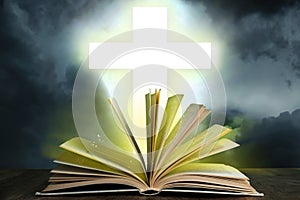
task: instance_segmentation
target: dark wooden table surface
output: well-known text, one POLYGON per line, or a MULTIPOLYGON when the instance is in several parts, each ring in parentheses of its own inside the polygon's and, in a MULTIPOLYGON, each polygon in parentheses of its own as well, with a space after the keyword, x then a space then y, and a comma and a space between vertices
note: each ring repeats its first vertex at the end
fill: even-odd
POLYGON ((125 199, 144 200, 148 199, 171 200, 175 199, 179 200, 194 199, 220 199, 218 200, 227 199, 241 200, 270 199, 274 200, 283 199, 293 200, 300 199, 300 169, 242 169, 242 171, 250 177, 252 185, 259 191, 264 193, 265 197, 239 197, 216 195, 212 195, 173 193, 162 193, 157 196, 142 196, 137 193, 131 193, 91 195, 47 197, 35 197, 34 193, 43 189, 47 185, 47 181, 49 177, 49 170, 24 170, 10 169, 4 170, 0 170, 0 200, 21 199, 54 200, 77 199, 81 200, 94 199, 125 199))

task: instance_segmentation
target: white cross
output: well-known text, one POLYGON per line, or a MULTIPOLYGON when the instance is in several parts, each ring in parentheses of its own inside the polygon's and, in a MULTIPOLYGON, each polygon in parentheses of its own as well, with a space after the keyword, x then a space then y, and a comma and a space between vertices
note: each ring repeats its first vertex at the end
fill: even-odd
MULTIPOLYGON (((137 51, 133 53, 127 55, 121 58, 111 65, 109 69, 132 69, 141 65, 154 64, 158 63, 165 66, 173 66, 170 68, 177 69, 189 69, 192 67, 181 59, 173 55, 168 54, 160 51, 156 51, 137 51)), ((167 7, 134 7, 133 10, 133 19, 132 17, 133 30, 147 28, 168 29, 167 23, 168 19, 167 7)), ((103 44, 98 42, 89 43, 89 65, 90 69, 103 69, 106 67, 97 65, 97 59, 102 55, 91 54, 98 46, 103 44)), ((197 45, 201 46, 211 60, 211 42, 202 42, 197 45)), ((203 68, 210 68, 210 66, 202 67, 203 68)))
MULTIPOLYGON (((142 50, 134 51, 123 56, 117 59, 108 69, 134 69, 141 66, 148 65, 161 65, 167 67, 171 69, 192 69, 191 64, 187 62, 181 58, 173 54, 164 51, 156 50, 151 50, 142 50)), ((133 23, 133 30, 148 28, 161 29, 168 30, 168 13, 166 7, 134 7, 133 10, 132 25, 133 23)), ((168 72, 166 68, 161 69, 157 69, 147 72, 147 69, 143 71, 133 70, 132 79, 132 85, 134 89, 141 85, 147 81, 155 82, 167 86, 167 77, 168 72), (148 74, 155 75, 150 77, 146 75, 148 74)), ((89 69, 105 69, 107 66, 99 66, 99 62, 96 60, 100 59, 104 55, 99 55, 96 53, 92 53, 101 43, 89 43, 89 69)), ((198 44, 207 54, 209 59, 211 59, 211 42, 203 42, 198 44)), ((201 68, 210 68, 210 60, 203 63, 207 66, 201 66, 201 68)), ((167 96, 167 91, 162 90, 162 97, 163 95, 167 96)), ((137 117, 133 114, 133 119, 138 121, 137 117)), ((148 91, 149 86, 147 86, 146 91, 148 91)), ((157 84, 156 86, 151 86, 158 88, 157 84)), ((134 34, 133 39, 134 41, 134 34)))

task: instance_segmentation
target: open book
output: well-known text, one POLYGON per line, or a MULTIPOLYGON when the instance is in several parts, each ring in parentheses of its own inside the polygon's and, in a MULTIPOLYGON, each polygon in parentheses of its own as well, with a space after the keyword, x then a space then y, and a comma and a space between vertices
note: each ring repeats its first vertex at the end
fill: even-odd
POLYGON ((235 168, 223 164, 207 163, 202 163, 200 159, 237 147, 237 143, 223 137, 232 130, 220 125, 208 126, 210 111, 205 106, 197 104, 191 104, 177 121, 175 116, 181 103, 183 95, 175 95, 168 98, 160 124, 158 122, 158 108, 160 96, 160 90, 145 95, 146 112, 146 146, 147 152, 143 152, 138 142, 115 99, 109 99, 111 111, 133 151, 122 151, 85 138, 73 138, 59 146, 65 150, 55 161, 59 166, 51 171, 52 175, 49 180, 50 184, 41 192, 35 194, 40 195, 57 195, 91 193, 118 192, 136 191, 146 195, 154 195, 162 191, 177 192, 185 192, 242 195, 263 196, 251 186, 247 177, 235 168))

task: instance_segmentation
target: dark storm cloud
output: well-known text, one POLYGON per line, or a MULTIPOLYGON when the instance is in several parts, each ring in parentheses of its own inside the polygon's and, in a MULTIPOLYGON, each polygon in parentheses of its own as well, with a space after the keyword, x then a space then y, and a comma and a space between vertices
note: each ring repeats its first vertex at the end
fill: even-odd
MULTIPOLYGON (((297 1, 184 1, 190 4, 194 12, 206 12, 210 21, 211 32, 216 34, 219 41, 223 42, 222 51, 222 56, 219 68, 225 83, 228 102, 228 106, 243 111, 246 115, 258 118, 275 115, 284 110, 292 111, 300 107, 299 95, 300 83, 300 75, 299 77, 300 63, 299 45, 300 39, 300 3, 297 1)), ((201 18, 197 22, 201 24, 201 18)), ((215 41, 212 41, 213 46, 215 41)))
POLYGON ((289 89, 291 89, 292 83, 292 81, 290 80, 285 80, 286 83, 289 89))
POLYGON ((0 14, 0 73, 0 79, 1 139, 1 160, 0 167, 49 167, 51 162, 42 155, 43 147, 47 133, 56 124, 49 124, 54 113, 67 108, 70 116, 71 114, 70 104, 71 100, 71 91, 78 64, 74 64, 64 46, 69 45, 57 37, 61 35, 66 25, 83 13, 78 11, 86 7, 86 2, 69 3, 60 1, 46 1, 39 3, 35 1, 2 1, 2 6, 0 14), (54 52, 59 52, 60 56, 56 56, 54 52), (63 58, 66 62, 59 62, 63 58))
POLYGON ((267 17, 278 13, 283 11, 295 5, 298 1, 296 0, 284 0, 286 1, 278 0, 269 0, 265 1, 255 0, 244 0, 246 1, 232 0, 223 1, 215 0, 203 0, 204 5, 207 7, 207 11, 211 14, 213 18, 215 18, 219 20, 225 17, 223 16, 225 15, 231 17, 235 20, 237 20, 237 21, 246 16, 249 15, 256 13, 263 15, 267 17))
POLYGON ((300 151, 299 147, 300 135, 300 109, 299 109, 292 112, 293 113, 285 112, 281 113, 278 117, 274 117, 264 118, 261 122, 257 123, 251 128, 241 133, 242 134, 239 140, 242 146, 249 147, 251 150, 247 156, 250 158, 255 158, 255 155, 259 155, 257 159, 253 159, 253 164, 264 167, 272 166, 285 167, 295 167, 300 165, 300 151))
POLYGON ((292 51, 296 53, 295 54, 299 55, 297 56, 293 56, 291 59, 291 62, 292 66, 295 71, 296 74, 299 79, 300 77, 300 59, 299 54, 300 50, 300 41, 296 41, 298 42, 294 42, 292 45, 292 51))
POLYGON ((228 124, 234 127, 236 124, 236 120, 240 122, 240 129, 238 134, 236 140, 241 146, 229 152, 223 153, 207 159, 207 161, 216 162, 221 162, 240 167, 298 167, 300 164, 300 151, 299 147, 300 135, 300 108, 292 112, 282 112, 278 117, 270 117, 257 121, 244 118, 239 111, 234 111, 227 119, 228 124))
POLYGON ((0 16, 0 89, 1 131, 0 154, 1 158, 0 167, 50 167, 51 161, 42 154, 51 154, 51 145, 56 147, 67 138, 76 134, 73 122, 71 108, 71 98, 73 83, 81 61, 77 53, 78 47, 74 42, 74 37, 76 30, 85 28, 85 22, 90 20, 91 15, 97 14, 97 20, 101 20, 101 13, 113 2, 109 1, 62 1, 58 0, 50 1, 38 1, 32 0, 22 1, 8 0, 1 1, 0 16))
POLYGON ((205 11, 212 19, 216 29, 219 27, 220 36, 227 41, 230 46, 235 48, 235 51, 239 53, 242 59, 257 59, 265 56, 275 60, 276 61, 282 61, 283 59, 287 62, 285 67, 293 69, 298 76, 299 72, 299 56, 294 49, 299 43, 299 20, 300 12, 299 14, 300 3, 296 0, 289 0, 285 1, 277 0, 263 1, 255 0, 237 1, 239 0, 219 1, 204 0, 202 1, 185 1, 195 6, 200 4, 205 6, 205 11), (285 53, 278 53, 282 51, 286 53, 283 55, 285 53))
POLYGON ((260 56, 267 56, 276 60, 280 56, 278 52, 285 49, 292 49, 298 42, 298 37, 296 41, 291 35, 297 35, 299 21, 295 19, 299 18, 299 5, 298 1, 291 0, 289 1, 258 1, 254 0, 250 1, 236 1, 204 1, 207 11, 216 23, 221 22, 228 21, 234 25, 230 27, 233 29, 234 35, 231 35, 232 45, 236 46, 236 51, 244 58, 251 57, 256 59, 260 56), (293 20, 290 23, 289 20, 293 20))

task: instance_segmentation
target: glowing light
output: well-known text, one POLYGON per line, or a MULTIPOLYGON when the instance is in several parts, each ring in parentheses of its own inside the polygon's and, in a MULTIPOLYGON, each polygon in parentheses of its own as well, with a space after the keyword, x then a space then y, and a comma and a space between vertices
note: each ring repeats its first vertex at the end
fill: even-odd
MULTIPOLYGON (((134 51, 127 54, 123 56, 117 58, 109 67, 109 69, 133 69, 141 66, 148 65, 159 65, 167 67, 173 69, 194 69, 192 65, 185 60, 180 57, 170 53, 170 52, 158 50, 146 49, 144 50, 134 51)), ((100 59, 98 55, 92 55, 94 56, 90 56, 89 63, 90 69, 102 69, 105 67, 99 65, 96 59, 100 59)), ((94 45, 90 45, 90 49, 94 49, 94 45)), ((207 48, 206 46, 208 52, 210 50, 210 46, 209 46, 207 48)), ((209 66, 203 66, 203 68, 209 68, 209 66)))
POLYGON ((166 29, 167 27, 167 8, 165 7, 134 7, 133 10, 133 20, 132 18, 133 24, 133 29, 151 28, 166 29))
MULTIPOLYGON (((114 36, 123 32, 132 30, 135 27, 133 17, 133 7, 143 8, 146 13, 147 8, 156 9, 161 18, 163 13, 162 6, 168 9, 168 20, 152 20, 157 21, 162 25, 152 25, 156 27, 164 27, 162 21, 167 21, 168 30, 173 30, 183 34, 197 42, 202 48, 202 43, 212 42, 211 50, 203 48, 209 55, 211 51, 212 60, 218 67, 223 63, 222 58, 223 54, 222 49, 224 44, 220 38, 216 27, 214 27, 211 18, 206 14, 205 9, 201 3, 191 4, 181 0, 164 0, 166 1, 156 0, 151 1, 145 0, 134 0, 129 2, 119 1, 106 5, 104 10, 103 3, 96 6, 85 15, 84 18, 76 20, 71 26, 71 39, 74 46, 74 53, 76 53, 76 57, 80 62, 89 55, 88 45, 92 42, 102 42, 114 36)), ((140 24, 140 27, 143 26, 142 20, 143 16, 139 16, 139 11, 137 11, 138 19, 136 19, 136 24, 140 24)), ((147 17, 143 17, 145 21, 152 18, 147 17)), ((148 25, 149 28, 150 21, 148 25)))
MULTIPOLYGON (((193 66, 182 58, 166 51, 156 50, 155 49, 151 50, 142 50, 134 51, 119 57, 111 63, 108 69, 133 69, 147 65, 161 65, 173 69, 194 69, 194 66, 193 66)), ((150 28, 167 29, 168 27, 167 21, 168 21, 168 11, 166 7, 134 7, 132 17, 132 29, 150 28)), ((137 102, 144 102, 144 95, 149 89, 162 88, 161 96, 162 106, 166 101, 168 96, 167 77, 167 71, 165 67, 156 72, 154 77, 160 79, 157 81, 153 81, 152 84, 145 86, 132 94, 132 101, 137 102), (154 82, 160 83, 162 85, 155 85, 154 82)), ((129 102, 128 109, 129 116, 136 126, 140 127, 145 127, 144 113, 142 112, 144 104, 134 104, 129 102)), ((104 55, 97 55, 97 51, 93 51, 102 43, 89 43, 89 67, 92 69, 104 69, 109 66, 99 66, 98 60, 104 55)), ((133 88, 138 88, 143 81, 140 81, 141 77, 145 77, 145 72, 142 74, 137 73, 137 71, 133 71, 133 78, 132 82, 133 88)), ((211 42, 201 42, 203 43, 198 43, 211 59, 211 42)), ((115 81, 116 77, 113 79, 107 78, 103 77, 109 88, 110 93, 112 94, 117 83, 116 81, 114 86, 111 82, 111 80, 115 81)), ((206 66, 200 66, 206 68, 210 68, 210 59, 206 66)), ((106 72, 109 77, 111 73, 106 72)), ((160 119, 163 116, 159 116, 160 119)))
MULTIPOLYGON (((132 69, 139 66, 147 64, 159 64, 165 66, 169 66, 175 69, 191 69, 191 66, 182 60, 178 58, 170 58, 171 55, 166 54, 161 51, 137 51, 128 58, 120 60, 114 63, 109 69, 132 69), (132 59, 135 62, 127 62, 132 59), (154 62, 158 61, 161 63, 152 63, 154 62), (134 59, 131 58, 134 57, 134 59)), ((133 17, 132 19, 133 29, 151 28, 166 29, 168 28, 167 22, 168 16, 168 12, 166 7, 133 7, 133 17)), ((91 54, 101 43, 92 42, 94 43, 89 43, 89 67, 92 69, 102 69, 107 66, 97 66, 97 59, 101 58, 101 55, 91 54)), ((202 42, 198 44, 207 54, 211 60, 211 52, 212 50, 210 42, 202 42)), ((211 66, 207 66, 208 68, 211 66)))

